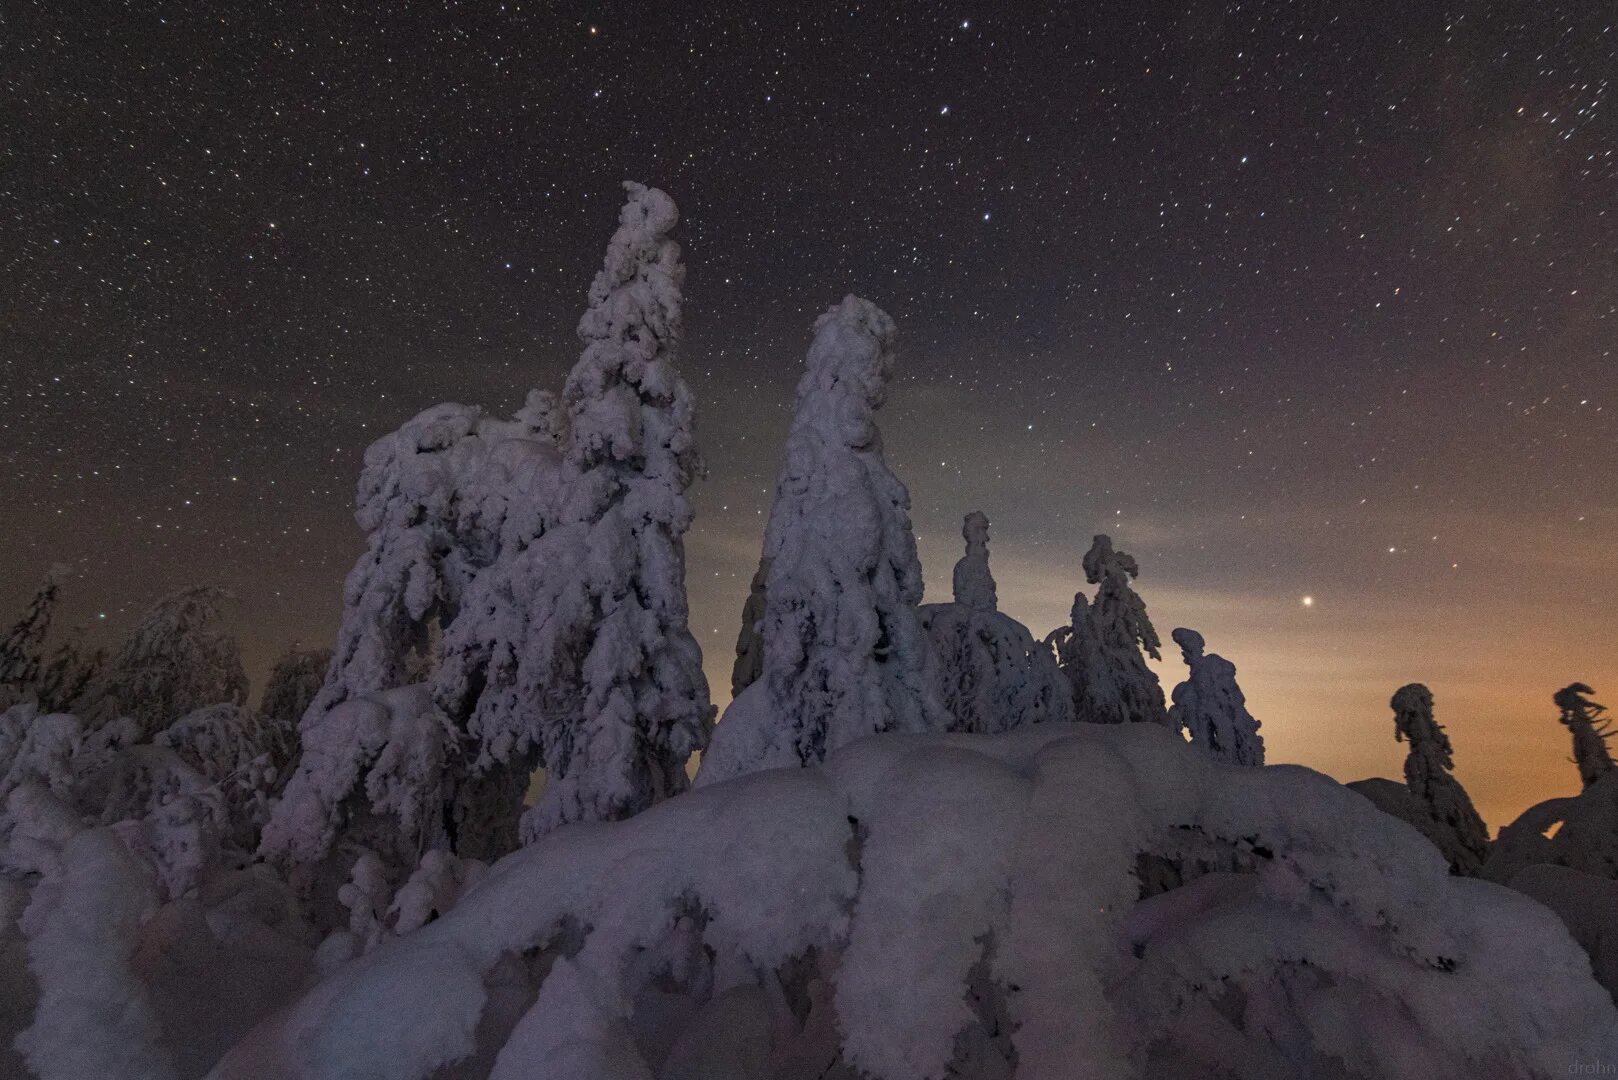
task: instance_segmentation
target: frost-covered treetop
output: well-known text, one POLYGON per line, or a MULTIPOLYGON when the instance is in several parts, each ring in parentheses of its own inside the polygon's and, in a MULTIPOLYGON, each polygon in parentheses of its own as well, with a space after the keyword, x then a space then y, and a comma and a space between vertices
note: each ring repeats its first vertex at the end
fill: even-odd
POLYGON ((989 521, 981 511, 974 511, 964 518, 962 534, 966 542, 965 554, 954 566, 953 581, 955 603, 975 611, 993 611, 997 609, 996 585, 990 570, 988 553, 989 521))
POLYGON ((1182 627, 1171 630, 1171 638, 1181 647, 1183 660, 1189 667, 1204 657, 1205 649, 1205 638, 1197 631, 1182 627))
POLYGON ((1448 770, 1453 768, 1451 744, 1443 728, 1434 721, 1432 693, 1424 684, 1412 683, 1404 686, 1395 692, 1390 703, 1395 713, 1396 741, 1407 741, 1413 746, 1419 745, 1432 747, 1443 767, 1448 770))
POLYGON ((664 191, 625 181, 627 199, 601 268, 590 287, 589 305, 577 328, 585 349, 566 381, 562 400, 572 424, 568 460, 576 471, 585 472, 604 460, 624 463, 682 491, 701 469, 691 429, 692 398, 672 361, 681 330, 681 288, 684 272, 678 243, 667 235, 680 218, 673 200, 664 191), (642 402, 656 406, 650 412, 642 402))
POLYGON ((1111 537, 1105 534, 1096 534, 1082 562, 1088 583, 1100 585, 1096 598, 1094 617, 1100 627, 1114 629, 1126 640, 1137 641, 1151 658, 1160 659, 1160 640, 1147 615, 1145 604, 1130 584, 1139 574, 1139 564, 1133 556, 1114 549, 1111 537))
POLYGON ((1583 784, 1587 787, 1614 769, 1614 762, 1607 744, 1608 728, 1602 717, 1606 710, 1604 706, 1591 700, 1588 695, 1595 693, 1592 688, 1581 682, 1576 682, 1556 692, 1553 699, 1560 712, 1560 722, 1572 732, 1574 757, 1579 769, 1583 784))

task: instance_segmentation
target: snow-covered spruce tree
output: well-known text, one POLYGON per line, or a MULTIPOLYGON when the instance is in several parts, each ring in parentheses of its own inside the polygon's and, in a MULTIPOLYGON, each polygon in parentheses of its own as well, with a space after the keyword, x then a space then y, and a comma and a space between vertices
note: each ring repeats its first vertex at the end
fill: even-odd
POLYGON ((921 606, 922 622, 937 655, 937 683, 940 702, 953 718, 951 730, 988 733, 1006 731, 1039 722, 1071 722, 1073 693, 1049 646, 1036 641, 1025 626, 997 610, 996 586, 988 563, 988 518, 979 511, 966 516, 962 529, 967 549, 953 570, 954 603, 921 606))
POLYGON ((1165 702, 1159 679, 1146 664, 1142 652, 1154 659, 1160 659, 1160 641, 1147 615, 1146 605, 1130 584, 1140 571, 1135 558, 1114 549, 1110 536, 1098 533, 1082 562, 1088 582, 1100 586, 1089 614, 1102 660, 1117 691, 1124 721, 1168 724, 1165 702))
MULTIPOLYGON (((511 420, 488 419, 476 408, 449 403, 427 409, 369 447, 358 491, 356 519, 367 534, 367 549, 346 580, 344 617, 324 682, 299 719, 301 755, 294 775, 264 832, 263 854, 332 899, 359 847, 371 849, 397 873, 407 872, 424 850, 449 844, 481 856, 509 851, 516 843, 516 819, 531 767, 507 776, 491 791, 486 778, 469 776, 460 737, 433 700, 428 681, 496 692, 498 680, 487 670, 504 655, 487 631, 527 612, 528 594, 502 596, 486 588, 469 602, 468 597, 537 538, 553 505, 561 426, 555 395, 535 389, 511 420), (442 665, 433 639, 440 634, 458 642, 442 665)), ((287 713, 296 703, 271 700, 281 691, 266 687, 266 710, 287 713)), ((318 661, 307 657, 295 661, 301 680, 318 661)))
POLYGON ((479 773, 495 770, 520 778, 541 764, 548 779, 539 803, 523 817, 530 838, 569 821, 623 818, 686 788, 686 761, 706 744, 713 717, 699 648, 688 627, 683 538, 692 518, 686 490, 702 469, 692 430, 692 397, 676 365, 681 325, 681 249, 668 235, 679 218, 674 202, 658 189, 627 182, 628 197, 577 330, 585 348, 563 387, 568 436, 543 532, 521 552, 481 576, 461 618, 445 633, 443 666, 434 688, 438 705, 473 741, 479 773))
POLYGON ((1587 684, 1576 682, 1556 692, 1554 702, 1560 711, 1560 721, 1572 734, 1574 760, 1578 767, 1583 786, 1587 788, 1614 769, 1614 762, 1607 744, 1609 733, 1607 722, 1601 718, 1607 709, 1587 697, 1594 692, 1587 684))
POLYGON ((1409 684, 1396 691, 1390 703, 1395 713, 1396 739, 1410 744, 1403 770, 1408 790, 1424 804, 1430 817, 1454 836, 1454 843, 1439 845, 1455 873, 1476 875, 1489 848, 1488 831, 1465 790, 1453 774, 1452 746, 1442 727, 1433 718, 1433 696, 1424 684, 1409 684))
POLYGON ((1188 679, 1174 687, 1169 715, 1173 729, 1188 732, 1192 743, 1203 748, 1217 759, 1240 765, 1262 765, 1264 761, 1264 741, 1258 730, 1260 724, 1247 710, 1244 696, 1237 682, 1235 665, 1219 655, 1205 653, 1205 642, 1201 634, 1187 628, 1176 628, 1170 635, 1181 648, 1184 661, 1190 669, 1188 679))
POLYGON ((489 453, 482 408, 444 402, 427 409, 368 447, 357 489, 355 519, 367 535, 367 548, 345 580, 343 615, 325 682, 309 708, 319 714, 350 698, 407 684, 432 667, 430 656, 434 639, 457 613, 461 594, 478 568, 495 557, 496 551, 480 551, 476 557, 458 529, 463 501, 482 502, 470 489, 489 453))
POLYGON ((140 741, 146 741, 177 718, 201 706, 224 702, 239 705, 245 702, 248 685, 236 640, 222 624, 221 606, 231 595, 219 586, 196 586, 178 590, 155 603, 134 627, 80 707, 87 728, 99 728, 122 716, 134 720, 140 741))
POLYGON ((322 687, 334 652, 329 648, 304 649, 296 642, 277 660, 268 677, 261 696, 259 713, 294 725, 299 722, 322 687))
POLYGON ((763 621, 763 677, 732 703, 703 762, 703 784, 757 769, 817 762, 832 750, 873 732, 942 729, 950 724, 932 685, 930 649, 917 608, 924 589, 905 487, 887 466, 875 413, 884 404, 893 362, 894 323, 877 305, 851 295, 819 317, 796 395, 796 409, 765 535, 763 558, 768 563, 763 621))
POLYGON ((66 566, 54 565, 48 570, 21 617, 0 642, 0 707, 4 707, 30 695, 36 694, 45 663, 44 649, 63 579, 67 572, 66 566))
POLYGON ((769 570, 768 559, 762 559, 750 582, 749 594, 744 604, 736 648, 736 659, 733 666, 731 688, 733 699, 759 679, 763 672, 764 643, 760 628, 766 609, 766 586, 769 570))
POLYGON ((43 665, 37 686, 37 694, 41 709, 54 712, 70 711, 74 704, 99 675, 107 659, 104 650, 86 651, 84 626, 74 626, 61 640, 43 665))
POLYGON ((1081 590, 1075 594, 1069 625, 1055 629, 1045 639, 1046 646, 1054 651, 1059 667, 1069 684, 1074 718, 1077 722, 1100 723, 1119 723, 1124 715, 1122 701, 1093 625, 1089 600, 1081 590))

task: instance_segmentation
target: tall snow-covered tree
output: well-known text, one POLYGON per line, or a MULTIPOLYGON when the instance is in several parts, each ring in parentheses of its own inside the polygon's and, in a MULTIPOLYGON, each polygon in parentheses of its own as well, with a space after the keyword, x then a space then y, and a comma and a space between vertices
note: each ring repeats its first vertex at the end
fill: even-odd
POLYGON ((732 698, 738 696, 763 674, 763 639, 760 628, 766 609, 766 586, 769 570, 768 559, 762 559, 750 583, 749 594, 744 604, 741 627, 736 646, 736 659, 733 665, 731 684, 732 698))
POLYGON ((691 394, 677 368, 683 271, 679 246, 668 235, 679 218, 675 204, 663 191, 628 182, 626 202, 577 331, 585 347, 564 386, 567 435, 544 531, 522 551, 481 578, 464 616, 445 634, 443 667, 435 688, 440 707, 472 737, 478 770, 516 770, 543 764, 546 788, 523 822, 528 836, 569 821, 623 818, 686 788, 686 761, 706 744, 713 716, 699 648, 688 627, 683 537, 692 520, 687 490, 702 468, 693 435, 691 394))
POLYGON ((60 565, 52 565, 33 595, 21 618, 0 641, 0 707, 37 692, 45 661, 44 647, 67 568, 60 565))
POLYGON ((1553 699, 1560 712, 1560 721, 1572 733, 1574 761, 1578 766, 1583 787, 1589 787, 1615 768, 1607 742, 1609 735, 1608 722, 1602 718, 1607 708, 1589 699, 1594 690, 1586 684, 1576 682, 1556 692, 1553 699))
POLYGON ((262 715, 293 724, 298 723, 322 687, 333 655, 331 648, 305 649, 295 643, 274 664, 262 692, 259 711, 262 715))
POLYGON ((1456 838, 1454 845, 1440 845, 1455 872, 1468 875, 1477 873, 1487 852, 1489 840, 1487 827, 1478 814, 1464 788, 1454 776, 1451 743, 1445 731, 1434 719, 1432 693, 1423 684, 1408 684, 1395 692, 1390 702, 1395 714, 1396 740, 1408 742, 1409 748, 1404 767, 1406 786, 1425 805, 1430 816, 1456 838))
POLYGON ((931 655, 917 608, 924 589, 909 514, 909 493, 886 463, 875 413, 884 404, 893 363, 894 323, 877 305, 851 295, 819 317, 797 392, 796 408, 765 537, 763 558, 768 563, 763 623, 763 677, 734 702, 719 726, 714 749, 704 758, 704 783, 754 769, 815 762, 842 745, 877 731, 919 731, 949 726, 932 684, 931 655))
POLYGON ((231 594, 219 586, 192 586, 163 597, 145 613, 116 652, 99 681, 86 692, 82 711, 89 728, 102 727, 120 716, 134 720, 143 742, 183 715, 207 704, 244 704, 249 686, 236 641, 223 624, 221 607, 231 594))
POLYGON ((1240 765, 1262 765, 1264 761, 1264 741, 1258 730, 1260 724, 1247 710, 1244 695, 1237 683, 1235 665, 1219 655, 1205 652, 1205 641, 1201 634, 1187 628, 1176 628, 1170 635, 1181 648, 1183 658, 1189 669, 1188 679, 1174 687, 1169 715, 1172 727, 1188 733, 1192 743, 1203 748, 1217 759, 1240 765))
POLYGON ((922 622, 937 655, 937 688, 942 705, 953 718, 952 730, 973 732, 1002 732, 1041 722, 1070 722, 1073 718, 1071 689, 1049 646, 1036 641, 1025 626, 997 610, 997 588, 989 566, 989 521, 980 511, 967 515, 962 528, 966 549, 953 572, 954 603, 921 606, 922 622))

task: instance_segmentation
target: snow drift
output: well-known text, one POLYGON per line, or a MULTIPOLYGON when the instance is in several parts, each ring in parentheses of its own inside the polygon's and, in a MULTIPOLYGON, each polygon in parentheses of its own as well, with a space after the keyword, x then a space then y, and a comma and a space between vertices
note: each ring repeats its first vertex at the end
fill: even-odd
POLYGON ((1444 860, 1419 834, 1323 776, 1297 766, 1239 767, 1218 763, 1157 725, 1048 725, 1002 735, 881 735, 852 744, 817 767, 763 772, 689 792, 626 821, 565 826, 501 861, 446 915, 343 966, 249 1036, 213 1069, 217 1080, 405 1080, 428 1077, 561 1078, 801 1078, 866 1074, 884 1080, 1076 1077, 1553 1077, 1579 1062, 1618 1060, 1618 1018, 1583 953, 1551 911, 1499 885, 1449 875, 1444 860))

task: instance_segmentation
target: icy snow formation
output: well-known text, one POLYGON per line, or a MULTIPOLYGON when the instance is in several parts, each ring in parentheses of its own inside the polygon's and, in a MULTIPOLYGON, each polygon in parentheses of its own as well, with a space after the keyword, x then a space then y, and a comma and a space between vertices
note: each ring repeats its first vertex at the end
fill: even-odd
POLYGON ((962 528, 967 550, 954 569, 955 603, 921 606, 922 623, 937 656, 936 679, 940 701, 952 718, 951 731, 994 733, 1040 722, 1069 722, 1073 719, 1071 690, 1050 647, 1035 640, 1026 627, 996 609, 996 588, 988 562, 988 518, 979 511, 968 515, 962 528))
POLYGON ((1219 760, 1242 765, 1262 765, 1264 761, 1264 741, 1258 733, 1259 722, 1247 711, 1245 697, 1237 683, 1235 665, 1219 655, 1205 653, 1205 641, 1201 634, 1187 628, 1176 628, 1170 635, 1182 650, 1182 656, 1189 669, 1189 678, 1174 688, 1169 715, 1171 727, 1187 732, 1193 744, 1201 747, 1219 760))
POLYGON ((885 401, 893 364, 894 322, 877 306, 851 294, 818 318, 797 391, 795 410, 764 541, 763 560, 768 567, 762 623, 764 703, 751 714, 775 717, 774 731, 748 727, 749 755, 720 745, 742 732, 723 719, 701 770, 706 784, 739 772, 819 761, 832 750, 873 732, 939 730, 948 723, 931 685, 930 653, 917 610, 924 588, 909 515, 909 492, 886 464, 875 414, 885 401))
POLYGON ((563 827, 501 861, 444 916, 339 968, 290 1008, 267 1020, 213 1070, 215 1080, 415 1080, 432 1076, 796 1079, 866 1072, 877 1080, 1154 1077, 1395 1078, 1562 1077, 1575 1063, 1618 1059, 1618 1015, 1575 941, 1551 912, 1509 889, 1449 875, 1443 860, 1412 832, 1326 778, 1299 767, 1237 768, 1218 763, 1156 726, 1039 725, 1006 735, 880 735, 832 754, 822 767, 776 770, 707 786, 625 821, 563 827))
POLYGON ((1482 875, 1491 881, 1510 882, 1519 871, 1535 864, 1559 865, 1611 880, 1618 880, 1618 771, 1608 773, 1574 797, 1548 799, 1525 810, 1515 821, 1501 828, 1484 864, 1482 875))

